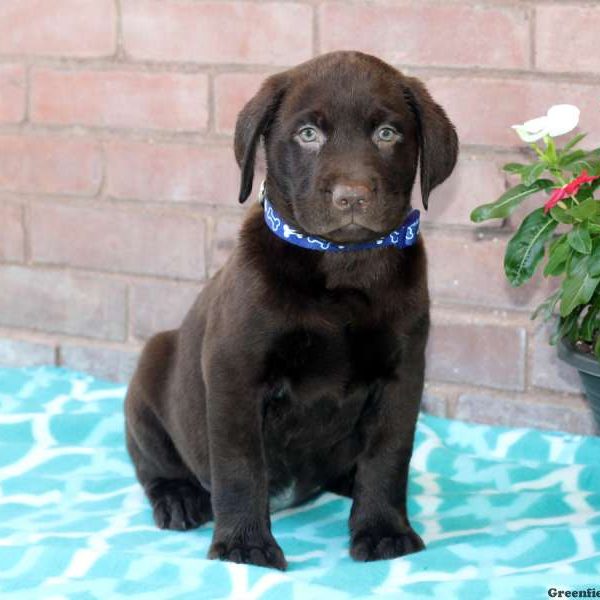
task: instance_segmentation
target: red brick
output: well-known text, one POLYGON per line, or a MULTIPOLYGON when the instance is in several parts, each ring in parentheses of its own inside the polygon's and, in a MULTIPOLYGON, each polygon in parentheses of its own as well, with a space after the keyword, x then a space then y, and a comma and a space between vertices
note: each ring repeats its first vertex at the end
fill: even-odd
POLYGON ((78 275, 63 271, 34 269, 14 266, 0 266, 0 279, 2 290, 0 297, 0 324, 8 327, 30 329, 88 337, 115 340, 123 340, 126 334, 126 285, 119 282, 101 280, 96 276, 78 275))
MULTIPOLYGON (((600 145, 600 112, 598 108, 598 99, 600 95, 600 84, 589 85, 564 82, 464 77, 436 77, 427 80, 427 85, 432 95, 447 111, 450 118, 456 125, 461 143, 466 144, 516 146, 525 147, 510 126, 544 114, 552 104, 570 103, 577 105, 582 111, 580 130, 591 133, 586 140, 587 145, 600 145)), ((565 136, 557 140, 560 144, 569 137, 565 136)))
POLYGON ((33 342, 8 338, 0 338, 0 365, 7 367, 14 367, 18 368, 45 365, 54 365, 55 361, 55 347, 51 344, 33 342))
POLYGON ((117 141, 107 144, 107 194, 120 198, 151 200, 166 200, 178 202, 197 202, 212 204, 236 206, 240 180, 239 170, 235 160, 232 148, 220 146, 168 144, 156 144, 122 141, 117 141))
POLYGON ((97 143, 88 139, 57 137, 42 135, 0 135, 0 189, 25 193, 93 195, 99 190, 102 178, 102 159, 100 149, 97 143))
POLYGON ((253 63, 291 65, 310 58, 312 50, 312 9, 307 5, 293 3, 215 2, 192 2, 188 1, 158 2, 154 0, 124 0, 123 5, 123 33, 125 50, 130 56, 139 59, 209 63, 253 63))
POLYGON ((145 339, 161 331, 178 328, 191 308, 202 287, 195 285, 159 282, 135 283, 132 289, 132 296, 130 313, 133 321, 133 334, 138 338, 145 339))
POLYGON ((450 323, 434 323, 428 347, 427 374, 429 380, 473 384, 511 390, 524 390, 525 376, 524 369, 526 342, 526 335, 524 329, 489 325, 450 323))
POLYGON ((429 269, 429 284, 433 300, 446 301, 497 308, 531 311, 557 288, 555 279, 545 278, 539 274, 526 284, 517 288, 511 287, 504 274, 504 255, 508 237, 499 237, 489 233, 479 235, 475 232, 465 233, 461 236, 440 231, 427 231, 424 235, 427 249, 429 269), (485 281, 482 285, 482 276, 485 281))
POLYGON ((4 261, 15 262, 24 260, 24 234, 22 218, 22 208, 19 204, 5 203, 0 197, 0 261, 4 261))
POLYGON ((190 131, 200 130, 206 128, 208 115, 207 102, 207 76, 202 74, 155 73, 120 71, 58 70, 48 68, 39 68, 32 71, 31 118, 34 122, 58 124, 74 124, 105 127, 163 129, 190 131))
POLYGON ((531 342, 532 354, 530 363, 531 377, 531 384, 537 387, 560 392, 581 393, 583 388, 579 375, 576 369, 558 358, 556 346, 550 345, 549 340, 555 329, 554 324, 548 323, 544 325, 540 323, 537 328, 531 342))
POLYGON ((25 102, 26 98, 25 79, 25 70, 23 66, 17 65, 0 65, 0 123, 18 123, 25 117, 25 102))
POLYGON ((227 217, 219 218, 214 229, 210 261, 209 272, 212 275, 218 271, 226 262, 230 255, 237 241, 243 217, 240 214, 237 218, 233 217, 227 217))
POLYGON ((539 69, 549 71, 576 72, 585 72, 598 73, 600 69, 600 52, 598 46, 598 31, 600 31, 600 8, 597 4, 593 7, 563 6, 558 5, 538 6, 536 10, 535 44, 536 58, 536 65, 539 69))
POLYGON ((0 54, 18 54, 86 57, 104 56, 114 53, 116 48, 117 15, 114 0, 27 0, 6 0, 0 4, 0 54))
POLYGON ((576 408, 568 406, 556 405, 546 402, 526 401, 522 399, 515 399, 499 398, 483 394, 466 394, 459 397, 453 418, 487 424, 499 425, 507 427, 530 427, 544 429, 557 430, 586 435, 593 435, 597 433, 594 424, 592 412, 589 408, 583 407, 576 408))
POLYGON ((112 271, 194 279, 202 279, 204 275, 204 222, 189 216, 168 215, 137 210, 102 209, 48 204, 39 204, 31 207, 30 227, 32 260, 37 263, 75 266, 112 271))
POLYGON ((506 7, 481 7, 456 4, 432 6, 401 5, 340 2, 331 2, 322 6, 319 14, 322 50, 327 51, 344 49, 362 50, 396 64, 467 66, 502 68, 526 68, 529 63, 529 41, 527 16, 525 10, 506 7))
POLYGON ((132 375, 139 357, 139 350, 87 345, 80 345, 62 344, 60 350, 61 366, 89 374, 99 378, 122 383, 128 382, 132 375))
MULTIPOLYGON (((470 216, 471 211, 478 205, 496 200, 506 190, 506 179, 501 169, 502 165, 509 161, 494 157, 485 156, 477 157, 463 153, 460 157, 457 166, 449 179, 433 191, 429 200, 429 210, 422 213, 424 223, 471 225, 470 216)), ((413 194, 413 204, 417 207, 420 203, 420 191, 417 186, 413 194)), ((497 226, 498 222, 491 225, 497 226)))
POLYGON ((269 74, 232 73, 228 73, 215 77, 215 119, 217 132, 227 134, 233 133, 238 113, 242 109, 245 104, 258 90, 261 84, 269 74))

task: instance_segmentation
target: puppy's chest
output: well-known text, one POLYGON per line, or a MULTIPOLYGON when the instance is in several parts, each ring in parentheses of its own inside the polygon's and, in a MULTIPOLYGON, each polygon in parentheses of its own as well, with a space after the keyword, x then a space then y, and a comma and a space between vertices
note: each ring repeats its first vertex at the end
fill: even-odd
POLYGON ((316 383, 327 388, 344 383, 348 386, 372 383, 383 378, 389 378, 398 362, 400 349, 398 337, 390 330, 383 327, 361 327, 345 326, 333 331, 324 332, 306 329, 294 329, 281 334, 274 342, 270 348, 266 358, 265 371, 266 379, 272 382, 280 382, 298 391, 305 386, 311 387, 316 383))
POLYGON ((341 327, 338 331, 324 333, 316 330, 298 329, 291 330, 279 336, 270 349, 265 363, 265 380, 268 388, 266 414, 268 429, 277 429, 281 434, 284 430, 288 442, 317 442, 319 437, 329 441, 340 439, 349 434, 359 418, 370 395, 392 376, 399 360, 400 351, 398 338, 390 331, 382 327, 341 327))

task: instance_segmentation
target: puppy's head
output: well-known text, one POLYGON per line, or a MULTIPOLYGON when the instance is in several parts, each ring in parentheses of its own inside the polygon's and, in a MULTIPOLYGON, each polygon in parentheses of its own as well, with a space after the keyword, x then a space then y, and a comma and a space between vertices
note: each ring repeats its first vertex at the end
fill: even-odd
POLYGON ((375 57, 355 52, 336 52, 319 57, 290 70, 268 78, 259 91, 245 106, 238 117, 235 134, 235 155, 242 172, 240 202, 245 201, 252 188, 256 150, 262 136, 265 143, 267 163, 267 188, 270 199, 285 216, 290 216, 303 231, 341 243, 372 239, 399 226, 406 215, 419 161, 423 204, 426 209, 429 193, 449 176, 455 165, 458 149, 457 136, 443 109, 433 101, 421 82, 414 78, 407 77, 375 57))

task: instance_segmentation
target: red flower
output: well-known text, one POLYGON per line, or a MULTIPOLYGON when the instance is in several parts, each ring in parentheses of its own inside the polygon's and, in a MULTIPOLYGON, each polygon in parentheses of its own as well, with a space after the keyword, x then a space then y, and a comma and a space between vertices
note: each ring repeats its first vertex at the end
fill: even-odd
POLYGON ((544 212, 546 213, 559 202, 568 196, 573 196, 577 194, 582 185, 592 182, 600 177, 600 176, 592 176, 588 175, 586 170, 583 170, 581 174, 576 178, 562 187, 554 190, 549 200, 544 205, 544 212))

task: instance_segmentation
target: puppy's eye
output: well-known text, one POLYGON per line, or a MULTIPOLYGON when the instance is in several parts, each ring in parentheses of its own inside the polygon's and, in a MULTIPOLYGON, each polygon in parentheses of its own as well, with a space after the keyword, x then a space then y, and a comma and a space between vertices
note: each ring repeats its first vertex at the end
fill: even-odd
POLYGON ((302 141, 307 143, 316 142, 318 137, 317 130, 313 127, 304 127, 297 133, 302 141))
POLYGON ((315 150, 319 149, 325 140, 325 136, 321 130, 314 126, 302 126, 297 132, 295 136, 297 141, 308 149, 315 150))
POLYGON ((400 140, 401 136, 396 129, 388 125, 385 125, 378 128, 375 133, 374 138, 375 143, 390 143, 400 140))

